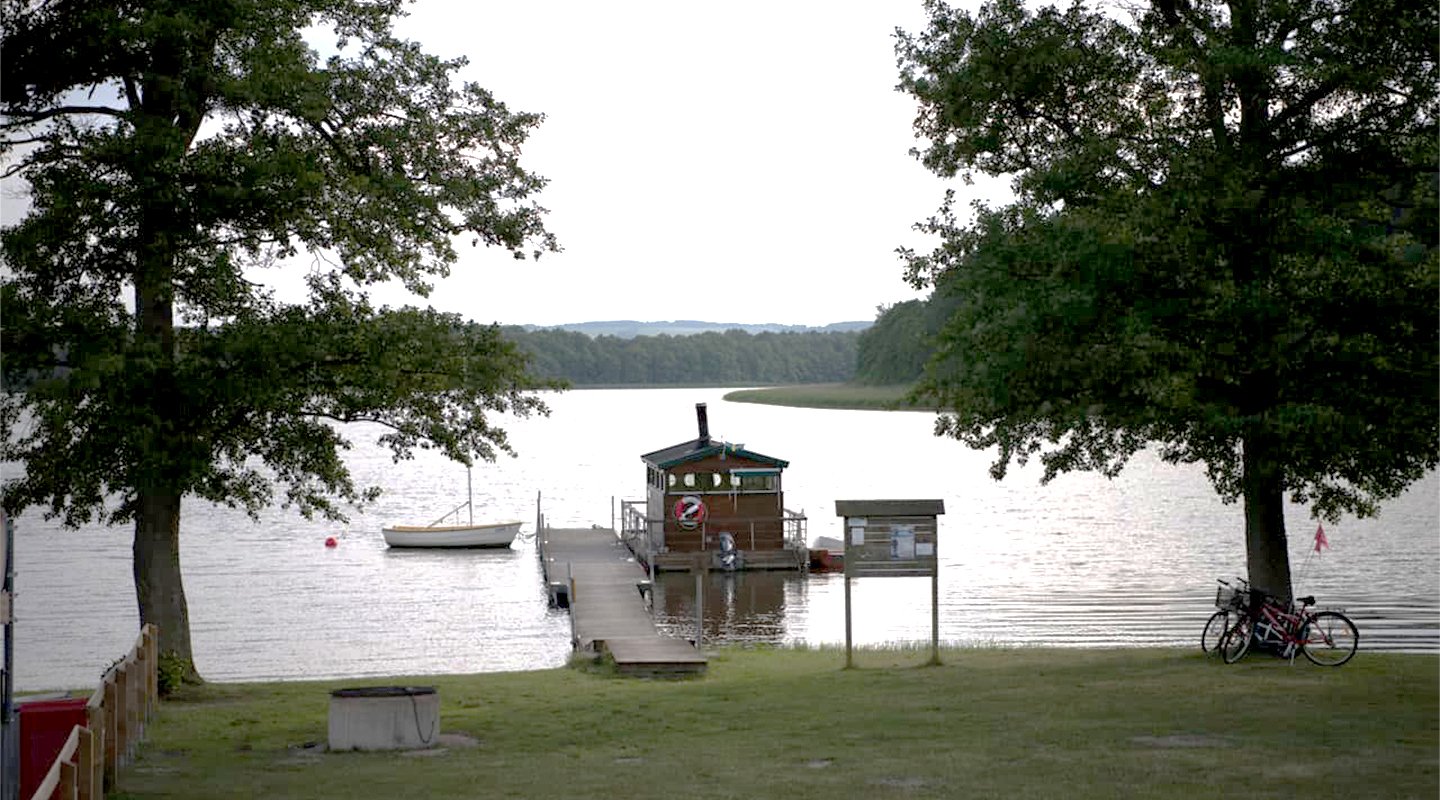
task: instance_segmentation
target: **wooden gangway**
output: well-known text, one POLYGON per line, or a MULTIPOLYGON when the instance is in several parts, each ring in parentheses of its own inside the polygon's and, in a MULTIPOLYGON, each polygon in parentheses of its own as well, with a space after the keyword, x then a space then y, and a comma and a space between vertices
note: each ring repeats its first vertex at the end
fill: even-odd
POLYGON ((643 592, 649 588, 648 575, 618 536, 609 528, 553 528, 542 525, 536 538, 547 584, 560 587, 568 599, 572 623, 572 643, 576 650, 610 655, 622 675, 678 675, 702 673, 706 667, 706 658, 687 640, 663 635, 656 629, 643 592))

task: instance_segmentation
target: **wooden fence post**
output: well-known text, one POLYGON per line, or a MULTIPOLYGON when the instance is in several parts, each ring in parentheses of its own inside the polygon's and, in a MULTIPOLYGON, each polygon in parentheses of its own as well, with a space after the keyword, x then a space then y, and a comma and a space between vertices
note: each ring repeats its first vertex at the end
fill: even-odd
POLYGON ((104 785, 112 787, 116 784, 116 773, 120 758, 119 737, 120 720, 117 711, 119 696, 116 673, 113 668, 105 674, 103 685, 104 705, 104 785))
POLYGON ((148 623, 141 629, 147 648, 147 655, 149 668, 148 683, 149 702, 147 706, 147 713, 156 713, 159 709, 159 690, 158 681, 159 659, 159 633, 158 626, 152 623, 148 623))
POLYGON ((76 797, 80 800, 104 800, 104 796, 100 793, 95 780, 96 743, 93 731, 86 727, 78 727, 79 738, 76 756, 77 771, 76 778, 76 797))
POLYGON ((107 713, 104 705, 105 687, 104 681, 92 694, 86 706, 86 726, 92 733, 92 756, 90 766, 90 781, 93 788, 93 797, 97 800, 104 800, 107 729, 107 713))
POLYGON ((127 755, 133 756, 139 741, 143 734, 143 726, 145 707, 146 670, 143 663, 139 661, 139 650, 137 637, 137 648, 128 655, 125 662, 128 676, 129 698, 126 706, 130 724, 128 730, 127 755))
POLYGON ((78 768, 73 758, 59 762, 59 783, 55 791, 51 796, 52 800, 57 797, 66 800, 74 800, 77 796, 77 778, 78 768))
POLYGON ((130 678, 126 664, 122 661, 114 667, 115 685, 115 702, 112 712, 115 717, 116 740, 115 745, 115 765, 117 769, 128 762, 128 750, 130 738, 130 716, 128 708, 130 697, 130 678))

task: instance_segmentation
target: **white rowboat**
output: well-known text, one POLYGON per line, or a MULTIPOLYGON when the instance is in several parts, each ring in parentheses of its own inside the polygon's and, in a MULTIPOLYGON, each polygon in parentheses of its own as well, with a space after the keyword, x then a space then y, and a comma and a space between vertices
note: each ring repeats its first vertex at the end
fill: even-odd
POLYGON ((382 532, 388 547, 508 547, 519 532, 522 523, 518 520, 495 522, 497 523, 435 526, 414 526, 396 525, 383 528, 382 532))
POLYGON ((471 488, 470 471, 467 467, 467 500, 428 526, 394 525, 382 528, 382 533, 388 546, 393 547, 464 548, 492 547, 497 548, 508 547, 519 532, 522 523, 518 520, 475 524, 473 512, 473 493, 471 488), (439 525, 453 514, 458 519, 458 512, 462 509, 469 509, 469 524, 439 525))

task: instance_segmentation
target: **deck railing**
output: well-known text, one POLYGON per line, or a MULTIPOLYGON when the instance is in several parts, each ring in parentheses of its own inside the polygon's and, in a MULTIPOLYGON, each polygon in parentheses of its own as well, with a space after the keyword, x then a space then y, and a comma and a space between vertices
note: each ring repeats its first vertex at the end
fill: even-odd
MULTIPOLYGON (((649 556, 658 549, 655 545, 656 534, 663 529, 664 519, 646 517, 647 504, 643 501, 621 501, 621 522, 620 535, 622 539, 638 557, 648 560, 649 556)), ((808 549, 807 518, 804 513, 783 508, 782 521, 783 538, 786 549, 801 551, 808 549)), ((749 522, 753 533, 754 524, 758 519, 731 521, 741 523, 749 522)), ((740 538, 739 544, 744 545, 744 529, 737 531, 740 538)))
POLYGON ((151 623, 142 627, 132 650, 108 669, 86 704, 86 724, 74 726, 65 744, 50 769, 29 800, 104 800, 106 786, 114 786, 117 769, 130 761, 143 734, 146 723, 159 708, 158 665, 158 628, 151 623))
POLYGON ((796 512, 789 509, 783 509, 784 536, 787 548, 794 550, 808 550, 807 519, 803 512, 796 512))

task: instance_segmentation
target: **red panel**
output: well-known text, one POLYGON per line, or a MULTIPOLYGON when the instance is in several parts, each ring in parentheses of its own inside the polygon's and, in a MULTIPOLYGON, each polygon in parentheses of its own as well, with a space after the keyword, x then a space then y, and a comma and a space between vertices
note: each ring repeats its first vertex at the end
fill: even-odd
POLYGON ((43 780, 66 742, 73 727, 86 724, 86 708, 88 697, 79 697, 28 702, 19 706, 20 798, 30 798, 43 780))

